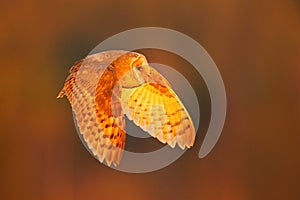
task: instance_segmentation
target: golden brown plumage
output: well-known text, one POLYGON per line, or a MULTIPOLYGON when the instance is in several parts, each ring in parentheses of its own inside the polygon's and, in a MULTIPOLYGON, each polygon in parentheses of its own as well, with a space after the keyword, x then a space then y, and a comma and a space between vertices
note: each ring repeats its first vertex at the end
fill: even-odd
POLYGON ((166 79, 154 69, 147 64, 146 58, 142 55, 134 52, 116 51, 109 51, 91 55, 77 63, 69 70, 70 74, 67 78, 64 86, 58 96, 60 98, 66 95, 72 107, 79 130, 88 146, 100 162, 106 161, 107 165, 118 165, 121 159, 122 153, 125 146, 126 130, 124 115, 125 115, 144 130, 160 141, 174 147, 177 143, 182 149, 193 145, 195 137, 195 130, 191 119, 187 111, 175 93, 166 79))

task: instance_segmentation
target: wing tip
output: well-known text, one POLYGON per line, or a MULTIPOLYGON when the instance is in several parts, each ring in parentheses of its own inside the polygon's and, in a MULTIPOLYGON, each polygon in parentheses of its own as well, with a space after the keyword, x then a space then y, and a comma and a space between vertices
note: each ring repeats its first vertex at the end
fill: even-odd
POLYGON ((170 141, 168 139, 167 143, 173 148, 177 145, 178 146, 183 150, 186 148, 189 149, 193 147, 195 141, 195 137, 196 135, 194 129, 192 130, 194 131, 189 131, 184 133, 180 135, 177 134, 173 139, 174 140, 175 140, 175 144, 173 146, 172 142, 174 141, 170 141))
POLYGON ((109 150, 104 147, 102 147, 101 151, 97 151, 95 152, 94 148, 90 148, 98 161, 102 164, 106 164, 109 167, 113 165, 113 166, 117 167, 120 163, 122 156, 122 151, 124 150, 118 147, 114 147, 110 149, 109 150))

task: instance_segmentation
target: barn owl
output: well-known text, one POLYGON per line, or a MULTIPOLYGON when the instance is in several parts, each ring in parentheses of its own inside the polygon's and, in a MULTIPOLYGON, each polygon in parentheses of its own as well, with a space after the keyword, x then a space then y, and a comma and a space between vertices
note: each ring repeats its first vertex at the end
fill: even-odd
POLYGON ((172 89, 170 83, 157 71, 148 65, 147 61, 144 55, 135 52, 119 51, 105 51, 88 56, 74 64, 69 71, 69 75, 66 80, 64 86, 56 98, 60 98, 66 95, 71 105, 75 120, 81 135, 91 151, 98 160, 102 163, 105 161, 109 166, 113 164, 116 166, 120 163, 125 145, 126 134, 125 115, 142 129, 161 142, 165 143, 174 148, 176 144, 183 149, 192 147, 195 139, 195 131, 193 123, 186 109, 172 89))

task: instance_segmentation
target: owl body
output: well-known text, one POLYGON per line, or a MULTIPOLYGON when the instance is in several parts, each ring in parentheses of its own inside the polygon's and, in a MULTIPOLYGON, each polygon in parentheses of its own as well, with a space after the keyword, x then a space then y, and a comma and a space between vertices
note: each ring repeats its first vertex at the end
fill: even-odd
POLYGON ((191 119, 187 111, 171 87, 168 81, 152 67, 148 66, 145 56, 135 52, 117 51, 107 51, 91 55, 76 63, 70 70, 70 74, 67 78, 64 86, 58 96, 60 98, 66 95, 71 105, 79 131, 88 147, 97 159, 101 162, 105 160, 108 165, 119 165, 125 145, 126 135, 125 115, 138 126, 160 141, 174 147, 177 143, 181 148, 190 147, 193 145, 195 137, 195 130, 191 119))

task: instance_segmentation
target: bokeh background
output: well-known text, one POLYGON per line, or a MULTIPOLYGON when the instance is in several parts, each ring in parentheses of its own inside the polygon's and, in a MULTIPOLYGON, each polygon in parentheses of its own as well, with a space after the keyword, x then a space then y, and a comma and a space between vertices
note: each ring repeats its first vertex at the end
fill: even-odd
POLYGON ((77 1, 61 0, 46 1, 30 0, 26 1, 11 0, 0 2, 0 92, 0 199, 173 199, 199 199, 203 200, 238 199, 300 199, 300 163, 299 159, 300 133, 300 2, 296 0, 250 1, 243 0, 211 1, 168 1, 155 0, 125 1, 102 0, 98 1, 84 0, 77 1), (85 149, 76 133, 70 107, 66 99, 57 100, 56 95, 61 88, 70 66, 77 60, 84 57, 99 43, 110 36, 125 30, 145 26, 155 26, 169 28, 185 33, 203 45, 215 61, 224 79, 228 100, 228 110, 226 123, 221 138, 211 153, 201 161, 197 156, 209 117, 209 101, 203 100, 201 117, 204 121, 195 146, 173 164, 159 171, 145 174, 129 174, 116 171, 98 163, 85 149))

